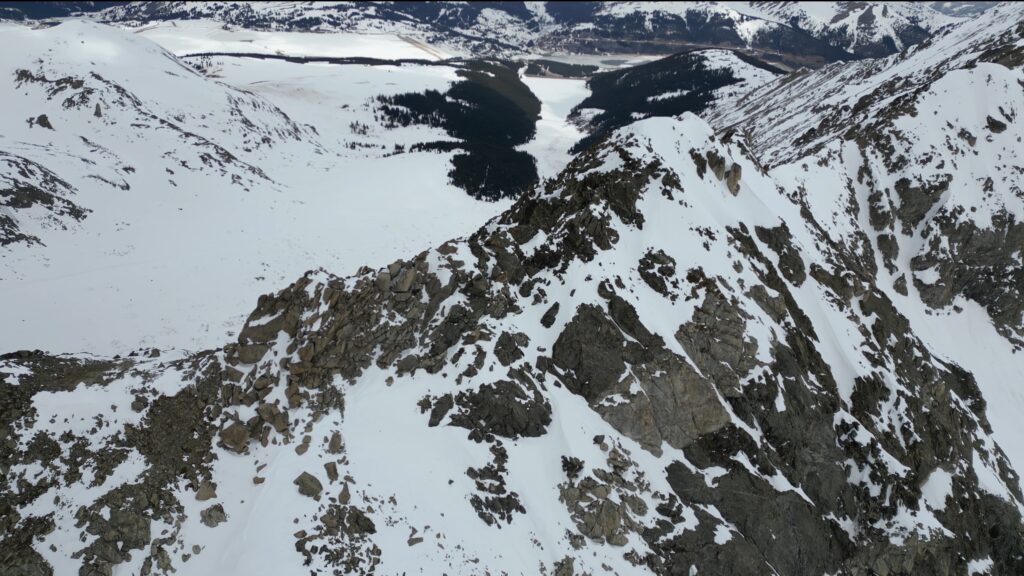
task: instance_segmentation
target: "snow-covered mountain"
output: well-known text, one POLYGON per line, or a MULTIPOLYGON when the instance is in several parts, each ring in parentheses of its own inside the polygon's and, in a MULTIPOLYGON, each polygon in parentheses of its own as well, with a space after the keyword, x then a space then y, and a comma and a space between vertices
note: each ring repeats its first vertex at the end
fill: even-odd
POLYGON ((587 82, 590 94, 574 108, 571 118, 587 128, 588 135, 576 144, 575 149, 582 150, 605 136, 613 130, 647 117, 672 117, 688 112, 699 114, 712 104, 728 109, 732 101, 783 73, 783 71, 740 52, 717 49, 704 49, 684 52, 668 57, 618 70, 606 71, 594 74, 587 82))
POLYGON ((927 3, 913 2, 750 2, 746 13, 767 19, 786 23, 847 51, 861 56, 874 57, 883 56, 897 52, 924 40, 941 27, 962 21, 963 17, 942 12, 927 3))
POLYGON ((12 14, 27 18, 89 12, 102 19, 139 25, 168 20, 201 19, 261 30, 296 30, 382 32, 399 34, 464 54, 513 56, 544 51, 564 53, 641 53, 670 54, 688 47, 714 47, 751 50, 761 57, 792 66, 812 65, 860 57, 888 55, 925 39, 942 26, 969 18, 986 8, 983 3, 836 2, 304 2, 112 2, 43 3, 31 8, 8 7, 12 14))
POLYGON ((980 1, 978 2, 931 2, 929 3, 932 8, 942 13, 954 16, 964 16, 973 17, 1001 3, 997 1, 980 1))
MULTIPOLYGON (((424 237, 419 248, 349 274, 310 270, 283 290, 260 297, 235 339, 202 353, 143 350, 126 357, 16 352, 0 358, 0 504, 0 567, 13 574, 372 574, 1019 574, 1024 572, 1023 469, 1024 373, 1021 258, 1024 248, 1023 100, 1024 7, 1006 3, 896 55, 760 79, 694 113, 641 119, 617 128, 472 232, 444 242, 424 237)), ((301 134, 273 136, 265 149, 336 145, 322 126, 315 141, 300 135, 314 123, 287 102, 328 100, 330 66, 304 63, 310 84, 284 83, 243 100, 269 103, 255 126, 277 126, 286 113, 301 134)), ((218 57, 201 65, 225 93, 243 73, 254 79, 290 61, 218 57)), ((27 184, 90 209, 78 179, 25 168, 27 184)), ((531 80, 542 102, 538 127, 572 108, 531 80)), ((31 71, 39 104, 63 83, 45 67, 31 71)), ((54 130, 72 122, 73 107, 46 115, 54 130)), ((64 24, 49 33, 111 33, 104 28, 64 24)), ((31 112, 21 131, 47 130, 31 112)), ((54 91, 55 102, 90 86, 54 91)), ((704 63, 729 54, 696 52, 704 63)), ((424 65, 408 72, 448 70, 424 65)))
MULTIPOLYGON (((492 148, 519 162, 516 176, 525 188, 538 177, 529 151, 543 157, 547 176, 561 169, 578 134, 561 116, 541 107, 515 73, 499 66, 473 73, 471 63, 389 65, 211 57, 181 60, 148 39, 150 34, 134 34, 103 25, 71 21, 43 30, 4 24, 0 36, 7 49, 0 56, 0 95, 6 112, 0 120, 0 286, 0 347, 125 354, 141 345, 198 349, 217 345, 239 326, 256 298, 314 266, 352 272, 360 266, 466 233, 507 206, 509 201, 479 202, 463 191, 476 182, 474 168, 491 166, 493 155, 480 155, 480 144, 504 138, 492 148), (399 125, 384 116, 382 98, 431 92, 459 97, 465 106, 450 106, 437 115, 443 122, 399 125), (447 119, 464 117, 480 128, 467 136, 447 119), (513 92, 527 104, 498 106, 513 92), (513 121, 518 128, 517 140, 507 142, 513 121)), ((331 37, 332 56, 366 55, 394 47, 427 54, 396 38, 338 34, 331 37)), ((317 52, 319 36, 279 36, 285 54, 317 52)), ((585 97, 580 80, 551 80, 545 97, 558 98, 563 91, 585 97)), ((478 187, 482 194, 517 192, 494 172, 478 187)), ((153 30, 157 42, 173 37, 165 31, 153 30)))

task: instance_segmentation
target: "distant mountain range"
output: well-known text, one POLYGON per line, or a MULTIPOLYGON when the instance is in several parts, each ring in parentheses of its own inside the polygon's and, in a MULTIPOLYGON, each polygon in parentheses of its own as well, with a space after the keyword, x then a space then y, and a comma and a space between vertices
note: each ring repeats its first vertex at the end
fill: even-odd
POLYGON ((470 54, 507 56, 528 53, 617 53, 670 54, 692 47, 740 48, 786 66, 817 66, 829 62, 887 55, 924 40, 941 27, 972 17, 994 4, 990 2, 925 3, 849 2, 363 2, 320 3, 316 2, 260 3, 216 2, 0 2, 0 17, 11 19, 43 19, 85 14, 106 21, 142 24, 159 20, 210 19, 253 29, 284 30, 388 32, 399 33, 436 44, 456 47, 470 54))

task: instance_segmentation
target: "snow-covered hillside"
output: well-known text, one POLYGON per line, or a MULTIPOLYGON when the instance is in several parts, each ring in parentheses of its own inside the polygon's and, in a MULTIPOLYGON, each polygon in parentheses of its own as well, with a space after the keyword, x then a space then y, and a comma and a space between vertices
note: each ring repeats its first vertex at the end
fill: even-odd
MULTIPOLYGON (((7 503, 0 565, 16 573, 203 574, 227 573, 468 574, 1020 574, 1024 569, 1023 446, 1015 429, 1023 416, 1021 333, 1022 173, 1019 152, 1024 8, 1006 4, 901 56, 786 75, 719 103, 706 116, 652 117, 619 128, 474 232, 345 274, 311 270, 282 291, 262 296, 230 343, 199 354, 142 350, 127 358, 18 352, 0 358, 2 419, 0 502, 7 503)), ((259 151, 314 147, 335 163, 338 133, 308 125, 332 121, 313 104, 336 100, 344 88, 328 66, 214 57, 202 66, 228 83, 252 88, 243 101, 266 103, 254 126, 296 126, 240 158, 277 183, 282 165, 255 161, 259 151)), ((80 219, 60 215, 69 205, 42 202, 65 225, 84 227, 102 211, 84 190, 69 191, 41 170, 25 168, 27 182, 93 211, 80 219)), ((527 80, 545 100, 540 119, 557 122, 580 93, 527 80)), ((75 107, 46 109, 54 131, 73 123, 75 107)), ((262 190, 252 172, 236 188, 262 190)), ((43 89, 64 86, 44 68, 43 89)), ((442 73, 446 66, 396 70, 442 73)), ((366 74, 398 73, 378 66, 366 74)))
POLYGON ((1021 97, 1024 8, 1006 4, 905 53, 879 60, 832 67, 767 83, 741 99, 739 106, 720 106, 711 113, 714 126, 746 135, 752 152, 807 211, 826 224, 830 243, 854 240, 864 265, 877 269, 878 284, 898 303, 917 331, 942 356, 973 372, 988 400, 990 420, 1018 470, 1024 469, 1024 442, 1020 442, 1019 423, 1024 416, 1024 376, 1022 287, 1024 283, 1024 184, 1021 179, 1024 102, 1021 97))
MULTIPOLYGON (((72 22, 41 30, 9 25, 0 32, 8 49, 0 57, 0 91, 6 110, 0 122, 0 183, 5 191, 0 210, 0 300, 0 349, 35 348, 117 354, 143 346, 201 348, 218 345, 235 330, 259 295, 314 267, 344 272, 465 233, 508 204, 475 201, 449 182, 451 152, 412 152, 414 143, 451 140, 444 130, 422 126, 387 129, 376 119, 375 98, 392 94, 446 89, 459 79, 455 66, 392 66, 309 64, 247 58, 196 58, 181 62, 146 38, 175 44, 172 33, 150 29, 133 34, 102 25, 72 22)), ((293 38, 285 34, 273 47, 309 54, 330 43, 336 54, 363 55, 367 40, 350 44, 348 35, 293 38)), ((549 175, 564 166, 571 135, 531 149, 545 152, 549 175)), ((553 81, 552 97, 561 98, 559 86, 579 94, 579 81, 553 81)), ((547 120, 544 136, 566 130, 564 116, 547 120)), ((196 36, 190 26, 184 42, 196 36)))

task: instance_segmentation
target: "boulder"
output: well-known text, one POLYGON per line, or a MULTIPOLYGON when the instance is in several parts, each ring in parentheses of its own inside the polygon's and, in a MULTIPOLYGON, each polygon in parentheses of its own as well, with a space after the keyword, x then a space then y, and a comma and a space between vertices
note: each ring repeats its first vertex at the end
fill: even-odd
POLYGON ((244 452, 248 444, 250 437, 249 429, 243 424, 239 422, 235 422, 220 432, 221 442, 228 448, 238 453, 244 452))
POLYGON ((303 472, 292 482, 297 486, 300 494, 316 499, 319 499, 322 491, 322 483, 315 477, 307 472, 303 472))

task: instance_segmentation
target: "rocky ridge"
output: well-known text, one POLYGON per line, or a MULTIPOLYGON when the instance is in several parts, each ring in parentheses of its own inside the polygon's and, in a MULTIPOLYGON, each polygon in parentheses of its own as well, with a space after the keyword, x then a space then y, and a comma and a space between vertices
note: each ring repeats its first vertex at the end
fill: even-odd
POLYGON ((190 523, 200 519, 213 531, 261 516, 240 502, 290 485, 297 501, 293 559, 322 572, 387 572, 411 558, 448 562, 455 569, 525 570, 498 555, 480 556, 456 522, 469 511, 493 538, 531 534, 549 572, 586 573, 604 563, 616 571, 758 573, 766 570, 893 574, 906 572, 965 573, 968 562, 986 560, 1004 574, 1021 568, 1021 496, 1017 476, 993 439, 982 396, 971 373, 931 353, 856 251, 821 234, 814 219, 790 218, 798 208, 785 199, 736 138, 722 140, 692 114, 680 120, 652 119, 636 123, 580 157, 560 176, 470 237, 346 279, 312 272, 280 293, 263 297, 234 345, 188 358, 89 360, 29 353, 5 356, 6 501, 12 505, 2 561, 22 572, 45 571, 47 558, 71 557, 89 574, 127 561, 147 573, 200 570, 205 556, 190 523), (413 544, 386 547, 391 533, 425 529, 410 522, 426 494, 376 475, 356 446, 430 477, 413 464, 428 443, 435 474, 464 475, 442 515, 431 517, 430 528, 449 542, 442 560, 413 544), (97 417, 92 428, 56 434, 61 423, 40 421, 50 396, 84 391, 132 399, 125 411, 97 417), (429 440, 370 447, 373 432, 352 421, 383 407, 398 429, 417 429, 429 440), (473 454, 464 472, 452 466, 459 453, 473 454), (74 523, 85 540, 59 538, 74 523), (539 512, 561 508, 545 525, 539 512), (75 486, 104 488, 83 495, 75 486), (526 462, 540 467, 524 478, 526 462), (253 483, 243 492, 238 477, 253 483))

